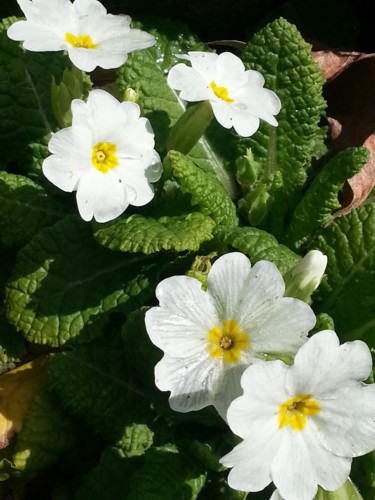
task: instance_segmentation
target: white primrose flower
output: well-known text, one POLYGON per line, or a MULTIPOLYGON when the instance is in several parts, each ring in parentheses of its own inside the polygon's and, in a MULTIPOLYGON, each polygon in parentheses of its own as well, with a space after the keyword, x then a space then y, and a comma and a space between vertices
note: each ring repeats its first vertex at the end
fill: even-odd
POLYGON ((115 218, 125 211, 128 205, 143 206, 152 200, 155 192, 150 184, 161 177, 162 167, 159 156, 154 149, 154 135, 148 120, 140 116, 140 108, 136 103, 128 102, 121 103, 108 93, 102 90, 92 90, 86 102, 78 99, 72 100, 72 126, 61 130, 53 134, 48 146, 51 155, 44 160, 42 167, 43 173, 54 185, 67 192, 77 191, 77 203, 81 217, 88 222, 94 217, 97 222, 106 222, 115 218))
POLYGON ((252 267, 248 258, 243 254, 235 252, 224 255, 216 260, 208 274, 206 291, 202 291, 201 282, 194 278, 186 276, 175 276, 165 279, 157 286, 156 293, 160 306, 151 308, 146 314, 146 328, 153 343, 164 351, 165 355, 155 368, 155 383, 160 390, 171 391, 170 405, 173 410, 184 412, 200 409, 212 404, 225 420, 228 406, 233 399, 241 394, 240 377, 249 364, 266 359, 268 355, 293 355, 306 340, 308 331, 315 325, 315 316, 307 304, 297 299, 283 297, 284 291, 283 278, 275 265, 267 261, 260 261, 252 267))
POLYGON ((280 110, 281 106, 279 98, 273 91, 263 88, 264 78, 259 72, 252 70, 246 70, 242 61, 236 56, 228 51, 219 55, 214 53, 204 52, 189 52, 188 55, 181 55, 180 58, 190 61, 191 67, 180 63, 170 69, 168 76, 168 83, 172 89, 181 91, 180 98, 191 102, 208 100, 211 104, 213 112, 218 122, 227 129, 233 127, 240 136, 249 137, 257 131, 261 119, 274 126, 279 125, 274 117, 280 110))
POLYGON ((90 72, 98 66, 106 69, 118 67, 125 63, 129 52, 149 47, 155 44, 156 40, 153 36, 143 31, 130 28, 131 17, 124 15, 114 15, 108 14, 104 6, 97 0, 76 0, 72 3, 68 0, 17 0, 26 17, 26 21, 19 21, 10 26, 7 33, 12 40, 23 41, 24 48, 31 51, 55 51, 66 50, 73 64, 79 69, 90 72))
POLYGON ((223 465, 233 468, 228 475, 228 482, 231 487, 243 491, 260 491, 273 481, 279 492, 271 498, 289 500, 312 500, 317 493, 319 484, 326 491, 334 491, 343 485, 349 476, 352 458, 372 451, 375 447, 375 385, 363 384, 373 369, 370 351, 363 341, 347 342, 340 346, 338 338, 334 331, 326 330, 316 334, 302 346, 296 355, 293 366, 288 366, 279 360, 259 363, 246 369, 241 380, 244 394, 232 402, 227 412, 227 421, 233 432, 242 438, 242 442, 220 460, 223 465))

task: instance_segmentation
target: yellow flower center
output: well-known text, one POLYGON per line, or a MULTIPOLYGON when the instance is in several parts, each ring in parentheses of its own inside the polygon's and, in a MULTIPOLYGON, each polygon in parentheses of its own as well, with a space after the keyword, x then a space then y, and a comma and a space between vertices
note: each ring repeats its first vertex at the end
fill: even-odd
POLYGON ((92 163, 94 167, 103 173, 107 173, 110 169, 115 168, 118 164, 118 159, 116 155, 116 145, 112 143, 100 142, 93 147, 92 152, 92 163))
POLYGON ((241 355, 241 351, 246 350, 249 345, 249 337, 247 333, 241 330, 240 326, 236 321, 231 319, 232 320, 227 320, 220 326, 215 326, 208 331, 208 342, 209 340, 208 348, 210 356, 214 358, 221 358, 226 362, 233 363, 238 361, 241 355))
POLYGON ((211 81, 210 86, 216 96, 224 101, 230 103, 234 100, 229 97, 228 89, 225 87, 218 87, 214 81, 211 81))
POLYGON ((294 430, 298 431, 302 431, 306 425, 307 417, 310 416, 317 415, 320 411, 320 406, 318 402, 311 398, 311 393, 306 395, 298 395, 287 400, 287 401, 280 405, 279 416, 279 429, 281 429, 288 425, 294 430))
POLYGON ((98 46, 98 44, 94 44, 90 36, 88 35, 75 36, 74 34, 67 32, 65 36, 65 40, 71 45, 75 48, 96 49, 98 46))

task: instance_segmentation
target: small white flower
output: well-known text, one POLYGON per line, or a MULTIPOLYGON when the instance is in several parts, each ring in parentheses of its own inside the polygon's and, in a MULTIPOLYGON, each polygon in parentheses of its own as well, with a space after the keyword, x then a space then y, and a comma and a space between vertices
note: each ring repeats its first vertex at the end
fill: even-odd
POLYGON ((76 67, 85 71, 92 71, 98 66, 106 69, 119 67, 126 62, 128 52, 149 47, 155 44, 155 37, 143 31, 130 28, 131 17, 124 15, 114 15, 108 14, 104 6, 97 0, 76 0, 72 3, 68 0, 17 0, 26 17, 26 21, 19 21, 10 26, 7 33, 12 40, 23 41, 24 48, 31 51, 55 51, 66 50, 71 60, 76 67))
POLYGON ((155 383, 160 390, 171 391, 170 405, 173 410, 184 412, 200 409, 213 404, 224 419, 230 402, 241 393, 240 378, 244 370, 249 364, 265 359, 268 354, 293 355, 306 340, 307 333, 315 325, 315 317, 310 307, 302 301, 284 297, 284 283, 281 275, 275 265, 267 261, 260 261, 251 268, 250 260, 244 255, 236 252, 221 256, 213 265, 208 275, 206 292, 202 290, 201 282, 194 278, 186 276, 176 276, 165 279, 157 286, 156 293, 160 306, 151 308, 146 314, 146 328, 153 343, 166 353, 155 369, 155 383))
POLYGON ((158 154, 154 149, 154 135, 148 120, 140 117, 140 107, 135 103, 118 101, 108 93, 102 90, 92 90, 86 102, 78 99, 72 100, 72 126, 61 130, 53 134, 48 146, 52 155, 45 159, 42 167, 44 175, 55 185, 66 192, 77 191, 77 203, 81 217, 86 221, 90 221, 93 217, 99 222, 106 222, 119 216, 129 205, 142 206, 150 202, 154 195, 153 187, 149 184, 158 180, 161 176, 162 168, 158 154))
POLYGON ((219 55, 207 52, 190 52, 179 57, 191 61, 191 67, 181 63, 173 67, 168 74, 168 83, 173 89, 181 91, 180 98, 189 101, 198 101, 209 100, 216 118, 221 125, 228 129, 233 127, 239 135, 246 137, 250 136, 258 130, 260 118, 274 126, 278 124, 274 117, 280 110, 281 106, 279 98, 273 91, 263 88, 264 78, 258 71, 246 70, 241 60, 232 53, 226 52, 219 55))
POLYGON ((338 338, 334 331, 326 330, 316 334, 296 353, 294 365, 289 367, 279 360, 250 366, 244 373, 241 380, 244 394, 231 403, 227 415, 228 423, 233 432, 242 438, 242 442, 219 461, 224 465, 233 468, 229 474, 228 481, 230 486, 241 491, 260 491, 273 481, 278 490, 274 498, 281 497, 286 500, 312 500, 315 496, 319 485, 327 491, 334 491, 344 484, 349 475, 352 458, 372 451, 375 447, 375 386, 362 383, 371 373, 372 365, 371 354, 366 344, 361 341, 348 342, 340 346, 338 338))

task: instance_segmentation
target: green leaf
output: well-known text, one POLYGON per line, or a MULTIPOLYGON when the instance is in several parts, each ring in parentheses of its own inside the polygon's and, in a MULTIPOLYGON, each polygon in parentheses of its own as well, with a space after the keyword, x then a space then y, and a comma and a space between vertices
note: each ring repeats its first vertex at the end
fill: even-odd
POLYGON ((7 245, 19 245, 24 244, 44 227, 50 225, 63 216, 63 212, 60 206, 52 199, 47 194, 43 188, 26 177, 19 175, 15 175, 4 172, 0 172, 0 200, 1 204, 0 221, 0 241, 7 245))
POLYGON ((338 199, 339 192, 343 187, 345 181, 350 178, 362 169, 369 159, 369 150, 363 147, 361 148, 350 148, 341 152, 328 162, 314 180, 292 215, 291 222, 285 237, 285 241, 297 248, 307 241, 308 237, 318 228, 332 221, 333 217, 332 212, 339 209, 341 205, 338 199))
POLYGON ((215 224, 211 218, 199 212, 194 212, 186 215, 174 217, 162 217, 158 219, 148 218, 138 215, 133 215, 126 218, 119 218, 113 222, 105 224, 95 224, 95 239, 102 245, 113 250, 119 250, 123 252, 141 252, 145 254, 149 254, 156 253, 162 250, 174 250, 177 252, 181 252, 189 250, 193 251, 198 250, 201 244, 205 241, 212 239, 212 234, 215 224))
POLYGON ((99 464, 83 478, 82 482, 78 490, 74 496, 75 500, 89 500, 117 499, 126 498, 129 493, 129 484, 132 473, 141 465, 139 459, 128 459, 124 454, 122 449, 118 446, 112 446, 104 449, 99 464))
POLYGON ((78 431, 76 422, 73 421, 60 406, 54 395, 50 391, 45 391, 35 398, 28 411, 21 432, 18 434, 13 459, 14 466, 25 475, 34 475, 46 468, 51 466, 64 454, 67 456, 72 453, 79 444, 81 439, 78 431))
POLYGON ((273 262, 278 268, 283 275, 297 264, 300 257, 287 247, 283 245, 278 244, 277 240, 271 234, 259 229, 251 227, 240 227, 228 231, 224 231, 219 234, 219 238, 227 245, 248 255, 252 264, 260 260, 267 260, 273 262))
MULTIPOLYGON (((204 46, 192 36, 188 34, 186 28, 183 29, 184 36, 178 29, 171 30, 167 28, 159 32, 155 30, 149 30, 158 40, 154 47, 140 51, 136 51, 130 54, 126 64, 119 68, 117 82, 120 89, 124 93, 130 88, 136 91, 138 97, 137 101, 140 105, 144 114, 150 121, 155 134, 156 148, 163 156, 166 152, 166 144, 170 129, 184 112, 186 108, 184 103, 172 89, 167 84, 166 76, 169 69, 174 65, 181 62, 176 55, 194 50, 204 50, 204 46)), ((217 152, 206 138, 202 137, 188 155, 205 170, 214 171, 230 196, 234 197, 234 188, 233 181, 225 168, 223 158, 217 152)), ((211 128, 218 129, 217 123, 213 123, 211 128)))
POLYGON ((206 475, 189 457, 184 454, 171 444, 160 447, 154 447, 149 449, 145 455, 145 465, 135 472, 131 480, 131 491, 127 498, 129 500, 154 500, 178 498, 180 500, 195 500, 198 496, 205 483, 206 475))
POLYGON ((85 341, 98 335, 110 312, 117 310, 125 311, 141 305, 151 295, 161 263, 144 256, 116 253, 100 247, 93 238, 90 225, 73 216, 68 216, 62 220, 38 233, 18 254, 12 275, 7 285, 5 303, 8 320, 32 342, 57 346, 77 337, 79 341, 85 341))
POLYGON ((190 159, 177 151, 170 151, 165 160, 166 175, 170 174, 178 183, 183 193, 190 193, 192 206, 198 205, 203 214, 212 218, 217 225, 230 227, 238 225, 238 219, 236 213, 236 208, 220 182, 213 173, 205 171, 190 159))
POLYGON ((51 104, 51 86, 53 77, 58 83, 61 79, 64 68, 70 65, 69 60, 60 53, 40 53, 23 50, 18 42, 12 41, 7 37, 6 30, 17 18, 9 18, 0 22, 0 140, 3 145, 2 150, 2 161, 15 161, 25 166, 32 164, 34 152, 29 148, 29 144, 45 143, 45 137, 57 127, 51 104))
POLYGON ((144 395, 141 387, 133 384, 126 365, 121 338, 113 328, 108 328, 108 332, 103 336, 87 344, 77 346, 74 350, 54 355, 50 363, 50 371, 54 387, 64 406, 69 412, 81 418, 94 432, 113 442, 121 441, 121 447, 125 449, 128 456, 135 456, 142 448, 146 448, 150 438, 148 431, 137 436, 125 428, 135 422, 140 424, 155 418, 150 402, 144 395))
POLYGON ((375 451, 372 451, 364 456, 356 458, 353 462, 351 477, 354 483, 358 488, 364 499, 375 498, 375 451))
POLYGON ((278 127, 274 127, 263 122, 257 132, 250 138, 238 140, 242 154, 246 154, 246 148, 251 148, 254 158, 261 166, 260 184, 268 185, 273 201, 273 208, 269 207, 269 226, 278 238, 282 235, 285 218, 290 210, 294 208, 306 179, 306 171, 313 156, 321 154, 324 150, 324 134, 318 124, 326 105, 322 95, 323 78, 318 66, 311 57, 311 46, 305 42, 295 26, 281 18, 272 22, 255 34, 244 50, 243 59, 247 68, 261 72, 265 78, 265 87, 274 91, 280 98, 282 105, 281 111, 277 117, 278 127), (283 184, 282 189, 273 190, 272 178, 278 170, 281 174, 283 184))
POLYGON ((375 347, 375 320, 374 316, 375 302, 374 280, 375 276, 375 204, 370 204, 353 211, 344 217, 339 218, 326 228, 321 230, 320 234, 312 241, 311 248, 318 248, 329 257, 325 277, 314 295, 314 303, 316 312, 324 312, 329 314, 333 319, 337 333, 342 341, 357 339, 364 339, 371 347, 375 347))

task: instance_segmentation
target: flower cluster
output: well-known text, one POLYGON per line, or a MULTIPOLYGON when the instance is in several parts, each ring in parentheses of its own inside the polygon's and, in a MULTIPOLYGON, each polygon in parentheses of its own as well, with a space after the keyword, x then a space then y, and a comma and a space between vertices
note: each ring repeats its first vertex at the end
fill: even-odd
MULTIPOLYGON (((307 337, 317 321, 311 306, 311 296, 322 280, 328 258, 314 249, 283 277, 273 262, 262 260, 252 266, 248 257, 239 252, 227 253, 213 263, 204 283, 190 276, 172 276, 161 281, 155 290, 159 305, 150 308, 145 315, 146 328, 151 341, 165 353, 155 368, 155 384, 161 391, 170 391, 169 403, 172 409, 181 412, 197 411, 211 404, 242 442, 220 459, 221 464, 231 469, 227 481, 232 488, 247 492, 257 492, 273 482, 277 489, 272 496, 273 500, 313 500, 319 487, 331 492, 341 487, 349 477, 352 458, 375 450, 375 386, 364 382, 372 371, 371 353, 362 341, 347 342, 341 346, 334 330, 324 330, 307 337)), ((43 162, 42 172, 49 181, 65 192, 76 192, 78 210, 83 220, 104 223, 119 217, 129 206, 138 207, 148 204, 154 197, 155 184, 162 176, 162 162, 155 148, 155 137, 150 123, 137 103, 118 100, 105 90, 93 89, 85 100, 70 98, 72 124, 52 133, 48 146, 50 154, 43 162)), ((188 108, 173 127, 166 147, 188 152, 199 139, 214 116, 225 129, 234 129, 241 137, 249 137, 259 129, 261 119, 275 128, 282 103, 274 91, 264 87, 265 79, 259 72, 246 68, 240 58, 229 52, 217 53, 195 51, 177 56, 183 61, 170 69, 167 82, 183 101, 203 103, 188 108)), ((89 73, 97 68, 117 68, 125 63, 130 52, 151 47, 157 42, 153 35, 130 27, 131 17, 110 15, 98 0, 16 0, 27 18, 10 25, 7 34, 13 40, 23 42, 23 48, 32 51, 65 51, 76 68, 89 73)))
MULTIPOLYGON (((151 308, 146 314, 146 328, 153 343, 166 353, 155 369, 155 381, 159 389, 171 392, 170 405, 173 410, 184 412, 200 409, 211 404, 227 422, 232 431, 244 440, 220 460, 223 465, 232 468, 228 478, 229 485, 241 491, 253 492, 263 490, 272 480, 279 490, 271 497, 287 500, 314 500, 319 485, 329 491, 337 490, 348 478, 353 457, 367 453, 375 448, 375 386, 362 383, 371 374, 372 364, 370 350, 361 340, 340 345, 337 335, 331 330, 321 331, 308 339, 307 335, 315 322, 315 315, 305 302, 284 296, 284 281, 274 265, 266 261, 257 262, 252 269, 248 258, 239 253, 229 253, 219 258, 213 265, 207 277, 207 289, 203 292, 201 282, 188 276, 176 276, 163 280, 155 290, 160 306, 151 308), (290 359, 295 355, 294 364, 290 366, 275 357, 290 359)), ((296 275, 303 273, 301 284, 310 292, 320 281, 325 269, 326 257, 314 251, 299 263, 291 274, 293 282, 296 275)))

